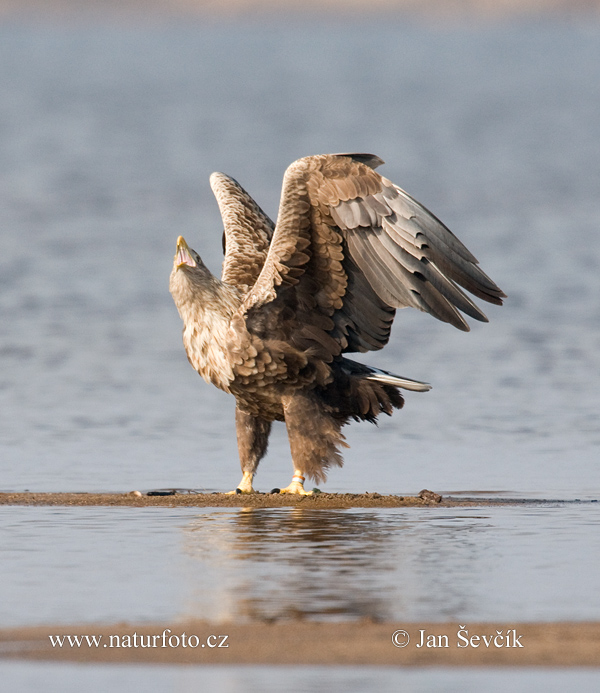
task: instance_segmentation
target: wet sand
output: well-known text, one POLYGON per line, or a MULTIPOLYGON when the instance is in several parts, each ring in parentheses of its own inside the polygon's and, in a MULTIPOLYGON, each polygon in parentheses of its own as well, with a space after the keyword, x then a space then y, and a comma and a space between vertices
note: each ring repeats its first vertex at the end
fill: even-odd
POLYGON ((574 623, 422 623, 418 624, 358 622, 329 624, 310 622, 290 622, 243 624, 212 624, 202 621, 163 624, 131 624, 29 627, 0 630, 0 657, 37 660, 113 663, 315 665, 441 666, 533 666, 537 667, 600 666, 600 622, 574 623), (49 635, 94 635, 99 645, 52 646, 49 635), (392 637, 398 631, 395 642, 403 644, 408 633, 410 640, 405 647, 393 646, 392 637), (422 648, 417 646, 421 641, 420 630, 424 631, 422 648))
POLYGON ((431 506, 442 507, 504 506, 521 505, 544 505, 567 502, 581 502, 536 499, 445 497, 425 489, 415 496, 386 495, 375 493, 352 494, 322 493, 304 496, 264 493, 243 494, 203 493, 183 489, 173 490, 168 489, 146 492, 134 491, 126 493, 60 493, 8 492, 0 493, 0 505, 46 506, 171 507, 243 507, 258 508, 299 507, 316 509, 372 508, 417 507, 431 506))

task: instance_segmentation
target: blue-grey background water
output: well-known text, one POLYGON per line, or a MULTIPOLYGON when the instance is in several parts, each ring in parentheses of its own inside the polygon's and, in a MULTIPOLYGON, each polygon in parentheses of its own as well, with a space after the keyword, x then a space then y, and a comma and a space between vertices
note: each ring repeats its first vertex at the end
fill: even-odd
MULTIPOLYGON (((497 490, 547 497, 590 497, 598 494, 600 315, 599 233, 600 207, 600 28, 592 26, 554 24, 435 29, 399 23, 357 25, 264 23, 113 28, 98 26, 0 26, 1 310, 0 450, 3 488, 45 490, 122 490, 170 485, 229 490, 239 479, 231 398, 202 382, 189 367, 181 343, 181 324, 167 289, 175 241, 181 232, 215 272, 220 273, 222 225, 207 179, 212 170, 222 170, 236 177, 274 217, 284 168, 297 157, 325 151, 373 151, 388 161, 382 171, 433 210, 464 240, 509 296, 505 308, 488 307, 491 322, 464 334, 423 314, 404 310, 397 316, 391 344, 381 353, 366 355, 369 362, 433 384, 429 394, 408 394, 405 409, 376 428, 367 424, 349 426, 345 469, 331 472, 328 489, 338 491, 417 492, 425 486, 440 490, 497 490)), ((262 491, 287 482, 291 468, 286 436, 281 425, 256 481, 262 491)))
MULTIPOLYGON (((488 307, 489 323, 464 334, 421 313, 400 311, 389 347, 365 361, 434 384, 430 394, 408 393, 405 409, 375 427, 365 424, 346 428, 350 448, 324 490, 413 494, 425 486, 439 491, 590 501, 600 495, 600 302, 600 117, 600 27, 597 23, 533 22, 521 24, 428 26, 403 21, 197 22, 184 24, 0 23, 0 489, 49 491, 117 491, 172 486, 228 491, 239 479, 231 399, 201 381, 184 358, 180 321, 167 289, 176 237, 182 233, 216 274, 221 270, 221 222, 207 179, 214 169, 234 175, 274 217, 284 169, 295 158, 319 152, 370 151, 387 160, 382 172, 414 195, 452 228, 509 296, 504 308, 488 307)), ((1 513, 2 625, 202 617, 214 619, 309 618, 350 621, 358 618, 550 620, 599 618, 600 605, 593 577, 599 561, 597 505, 573 503, 538 507, 456 510, 330 511, 317 515, 290 510, 44 509, 4 508, 1 513)), ((289 481, 291 467, 285 431, 279 426, 255 483, 262 491, 289 481)), ((38 680, 30 668, 22 680, 38 680)))

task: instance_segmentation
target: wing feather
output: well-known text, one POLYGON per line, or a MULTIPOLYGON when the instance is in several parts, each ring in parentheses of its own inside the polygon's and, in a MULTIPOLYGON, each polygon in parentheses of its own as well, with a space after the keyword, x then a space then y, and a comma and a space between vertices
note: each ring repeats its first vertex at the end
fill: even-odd
POLYGON ((428 281, 448 300, 455 306, 468 315, 478 320, 487 322, 487 318, 483 312, 451 281, 424 255, 419 259, 402 245, 396 242, 394 228, 389 226, 379 232, 376 228, 376 237, 394 258, 407 270, 415 275, 421 275, 428 281))
POLYGON ((215 172, 210 176, 210 184, 219 206, 224 226, 224 247, 225 255, 222 274, 223 281, 236 286, 245 292, 253 286, 265 262, 275 226, 271 219, 267 216, 247 192, 232 178, 223 173, 215 172))
POLYGON ((305 348, 311 344, 325 361, 341 352, 379 349, 387 343, 396 308, 412 306, 463 330, 470 329, 460 312, 480 321, 487 321, 486 316, 462 289, 488 302, 501 304, 504 293, 479 267, 476 258, 448 228, 416 200, 374 170, 383 161, 367 153, 307 157, 294 162, 286 171, 276 227, 260 273, 245 299, 243 311, 256 310, 274 301, 283 301, 295 315, 297 326, 290 337, 305 348))

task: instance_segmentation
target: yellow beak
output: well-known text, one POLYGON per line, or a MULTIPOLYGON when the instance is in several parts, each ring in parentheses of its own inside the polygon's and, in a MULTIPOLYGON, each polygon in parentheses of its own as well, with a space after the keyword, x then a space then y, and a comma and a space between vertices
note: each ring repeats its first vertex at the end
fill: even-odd
POLYGON ((192 267, 196 267, 196 263, 192 257, 190 251, 189 247, 183 237, 179 235, 177 242, 177 248, 175 257, 175 261, 177 268, 183 265, 187 265, 192 267))

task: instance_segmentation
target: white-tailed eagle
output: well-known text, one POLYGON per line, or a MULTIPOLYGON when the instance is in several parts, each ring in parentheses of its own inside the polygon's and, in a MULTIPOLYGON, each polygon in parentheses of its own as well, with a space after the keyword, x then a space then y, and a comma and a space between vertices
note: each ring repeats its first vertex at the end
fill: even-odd
POLYGON ((352 419, 374 421, 381 412, 388 414, 405 403, 399 389, 427 391, 431 386, 352 361, 344 354, 381 349, 388 341, 396 309, 411 306, 465 331, 469 328, 461 312, 479 321, 488 319, 460 287, 488 302, 501 305, 504 293, 479 267, 476 259, 448 228, 412 197, 374 170, 383 160, 369 153, 308 156, 291 164, 285 173, 277 222, 273 223, 241 186, 226 174, 213 173, 210 182, 223 218, 225 255, 221 281, 210 273, 196 252, 179 236, 169 288, 184 324, 183 339, 189 362, 204 379, 236 397, 236 429, 243 478, 236 491, 253 492, 252 481, 267 445, 273 420, 286 422, 294 468, 293 481, 281 492, 304 494, 304 477, 324 482, 328 467, 343 465, 339 449, 345 446, 341 428, 352 419))

